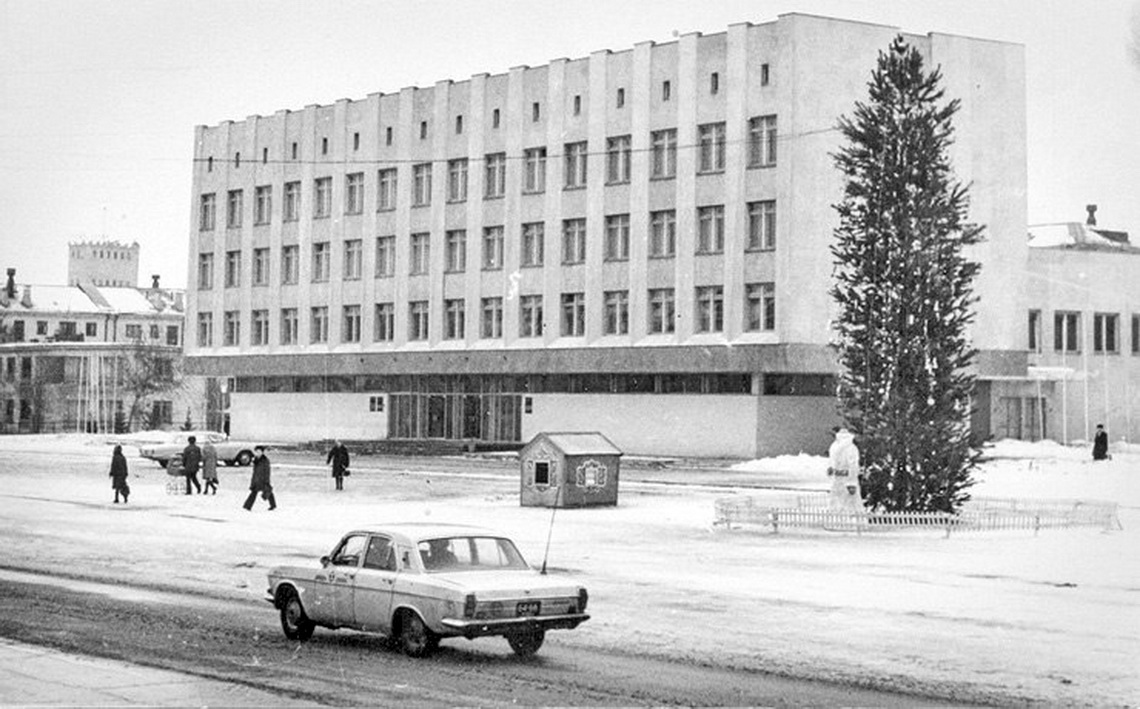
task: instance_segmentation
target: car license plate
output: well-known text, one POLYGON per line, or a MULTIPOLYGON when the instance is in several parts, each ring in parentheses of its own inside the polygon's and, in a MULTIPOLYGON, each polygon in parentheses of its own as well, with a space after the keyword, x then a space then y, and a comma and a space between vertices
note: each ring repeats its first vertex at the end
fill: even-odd
POLYGON ((517 604, 516 609, 517 616, 535 616, 539 615, 541 603, 538 601, 532 601, 530 602, 521 602, 517 604))

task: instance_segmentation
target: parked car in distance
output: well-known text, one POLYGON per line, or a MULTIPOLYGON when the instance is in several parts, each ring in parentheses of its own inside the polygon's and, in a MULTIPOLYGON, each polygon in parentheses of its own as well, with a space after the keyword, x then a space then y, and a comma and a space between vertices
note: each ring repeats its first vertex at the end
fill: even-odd
POLYGON ((332 629, 345 628, 385 634, 409 656, 422 657, 435 650, 441 638, 504 636, 515 653, 523 657, 532 655, 542 646, 547 629, 572 629, 587 620, 588 591, 579 584, 542 575, 527 564, 511 539, 492 531, 473 526, 414 523, 373 526, 348 532, 318 565, 274 567, 268 574, 268 599, 279 611, 282 628, 287 639, 309 640, 316 626, 332 629))
POLYGON ((224 433, 209 431, 171 431, 163 442, 143 442, 138 446, 140 456, 154 461, 165 468, 173 457, 180 454, 186 446, 190 436, 195 436, 197 445, 201 446, 208 441, 213 444, 217 453, 218 461, 228 465, 249 465, 253 459, 253 453, 256 443, 229 439, 224 433))

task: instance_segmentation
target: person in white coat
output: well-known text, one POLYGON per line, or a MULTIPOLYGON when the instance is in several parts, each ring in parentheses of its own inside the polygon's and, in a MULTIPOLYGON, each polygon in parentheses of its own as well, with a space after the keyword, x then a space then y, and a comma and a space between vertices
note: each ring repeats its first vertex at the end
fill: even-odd
POLYGON ((859 477, 861 471, 859 451, 854 442, 854 435, 845 428, 839 428, 836 432, 834 441, 829 448, 829 462, 828 473, 832 482, 829 501, 829 508, 859 511, 864 510, 859 477))

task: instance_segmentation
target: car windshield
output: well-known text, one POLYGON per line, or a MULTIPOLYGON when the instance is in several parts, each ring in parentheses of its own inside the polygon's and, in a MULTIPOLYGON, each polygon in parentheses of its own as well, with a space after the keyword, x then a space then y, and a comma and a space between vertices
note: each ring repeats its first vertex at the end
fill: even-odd
POLYGON ((529 568, 512 542, 504 538, 467 536, 426 539, 419 543, 418 548, 424 568, 429 572, 480 570, 522 569, 529 568))

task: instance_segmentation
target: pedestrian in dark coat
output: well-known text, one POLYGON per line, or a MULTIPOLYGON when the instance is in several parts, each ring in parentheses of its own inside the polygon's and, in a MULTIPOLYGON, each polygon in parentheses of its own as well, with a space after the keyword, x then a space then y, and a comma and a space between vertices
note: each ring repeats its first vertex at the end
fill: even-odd
POLYGON ((1092 455, 1094 461, 1105 460, 1108 458, 1108 437, 1102 423, 1096 426, 1092 455))
POLYGON ((207 440, 202 447, 202 472, 204 487, 204 492, 212 490, 212 494, 216 495, 218 482, 217 469, 217 453, 213 444, 207 440))
POLYGON ((343 479, 348 473, 350 459, 348 450, 341 441, 337 440, 335 444, 328 454, 326 464, 331 463, 332 467, 332 475, 335 480, 337 490, 343 490, 343 479))
POLYGON ((114 504, 119 503, 119 497, 121 493, 123 498, 123 503, 127 503, 130 491, 127 481, 128 473, 128 469, 127 462, 123 454, 121 445, 115 445, 113 452, 109 475, 112 480, 112 487, 115 493, 114 504))
POLYGON ((182 456, 183 460, 183 472, 186 478, 186 495, 191 495, 191 483, 198 493, 202 493, 202 488, 197 476, 202 457, 201 450, 196 444, 196 436, 189 436, 187 445, 183 450, 182 456))
POLYGON ((269 460, 265 454, 265 446, 256 446, 250 485, 250 493, 243 505, 244 509, 250 512, 259 492, 268 502, 270 511, 276 509, 276 503, 270 479, 271 473, 269 460))

